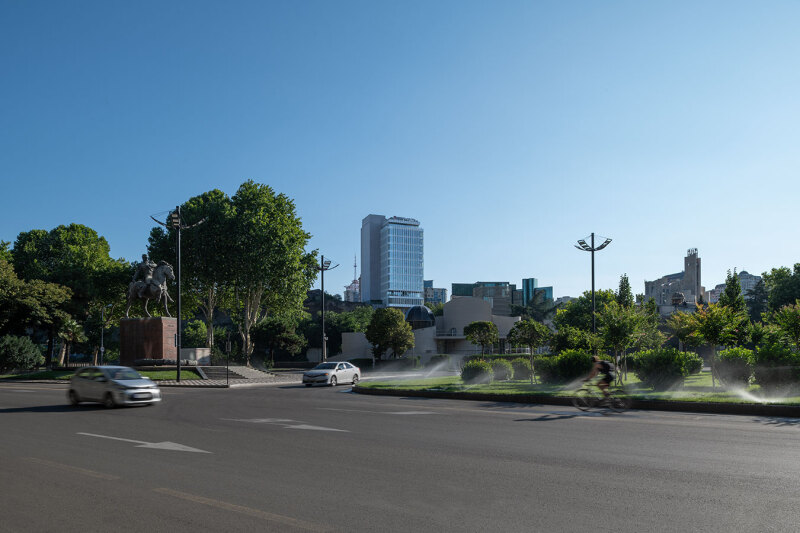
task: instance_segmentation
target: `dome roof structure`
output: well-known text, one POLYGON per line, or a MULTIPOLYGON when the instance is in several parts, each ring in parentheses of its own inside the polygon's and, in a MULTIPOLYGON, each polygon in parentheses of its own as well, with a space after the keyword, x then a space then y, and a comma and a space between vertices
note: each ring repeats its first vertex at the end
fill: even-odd
POLYGON ((435 319, 433 313, 425 306, 419 305, 409 308, 405 315, 405 319, 411 326, 413 330, 435 326, 435 319))

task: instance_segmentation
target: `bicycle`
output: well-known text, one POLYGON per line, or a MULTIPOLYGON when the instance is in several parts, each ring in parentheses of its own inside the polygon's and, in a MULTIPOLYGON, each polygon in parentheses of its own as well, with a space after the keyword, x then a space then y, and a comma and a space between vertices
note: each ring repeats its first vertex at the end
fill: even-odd
POLYGON ((631 401, 629 397, 616 391, 609 390, 609 394, 606 399, 595 385, 587 383, 574 392, 572 399, 572 405, 583 411, 587 411, 597 408, 606 408, 616 412, 621 412, 629 409, 631 405, 631 401))

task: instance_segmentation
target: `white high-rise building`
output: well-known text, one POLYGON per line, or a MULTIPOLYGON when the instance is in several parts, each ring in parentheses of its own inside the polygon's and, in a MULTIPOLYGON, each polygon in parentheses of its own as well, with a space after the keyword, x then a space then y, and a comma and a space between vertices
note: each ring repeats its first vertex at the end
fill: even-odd
POLYGON ((362 220, 361 243, 362 273, 361 278, 361 301, 387 307, 408 308, 415 305, 423 305, 423 230, 416 219, 400 217, 387 218, 381 215, 369 215, 362 220))

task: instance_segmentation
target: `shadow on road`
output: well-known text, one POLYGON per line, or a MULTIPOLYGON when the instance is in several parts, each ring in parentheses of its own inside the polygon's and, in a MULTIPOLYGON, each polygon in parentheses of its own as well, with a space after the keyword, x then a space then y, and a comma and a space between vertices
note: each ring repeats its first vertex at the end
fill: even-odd
POLYGON ((755 421, 765 425, 769 425, 779 427, 795 427, 800 428, 800 418, 767 417, 768 418, 761 418, 755 419, 755 421))
POLYGON ((577 418, 577 417, 581 416, 587 416, 580 413, 574 414, 562 414, 558 415, 548 414, 533 418, 517 419, 513 420, 516 422, 543 422, 577 418))
POLYGON ((81 411, 102 410, 106 410, 102 405, 88 405, 76 407, 66 404, 60 404, 58 405, 32 406, 27 407, 5 408, 0 408, 0 414, 7 413, 53 413, 81 411))

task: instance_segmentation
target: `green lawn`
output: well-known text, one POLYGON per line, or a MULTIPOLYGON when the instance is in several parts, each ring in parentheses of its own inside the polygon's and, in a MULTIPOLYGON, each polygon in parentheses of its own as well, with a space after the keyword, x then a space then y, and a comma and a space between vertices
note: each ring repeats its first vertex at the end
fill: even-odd
MULTIPOLYGON (((800 389, 786 397, 776 398, 764 397, 759 386, 755 385, 740 391, 726 391, 719 384, 712 389, 710 372, 705 372, 687 377, 683 385, 666 391, 656 391, 643 385, 630 371, 622 387, 629 396, 638 399, 665 400, 692 402, 761 403, 800 404, 800 389)), ((359 387, 378 389, 405 391, 434 391, 500 394, 508 395, 512 400, 515 395, 531 395, 569 396, 583 384, 579 381, 569 385, 536 384, 531 385, 529 381, 506 381, 475 385, 465 385, 458 376, 434 378, 361 382, 359 387)))
MULTIPOLYGON (((74 373, 74 371, 42 371, 33 373, 19 374, 10 374, 0 375, 0 379, 41 380, 48 380, 52 379, 59 380, 68 380, 74 373)), ((140 374, 155 381, 168 380, 177 380, 177 370, 160 370, 158 371, 141 371, 140 374)), ((199 375, 195 370, 182 368, 181 373, 181 379, 193 380, 197 380, 201 379, 199 375)))

